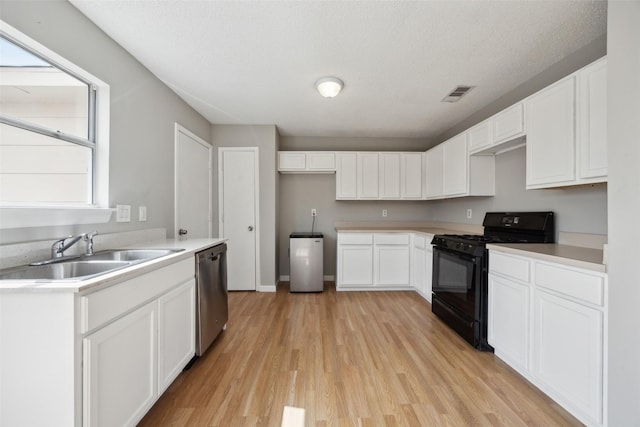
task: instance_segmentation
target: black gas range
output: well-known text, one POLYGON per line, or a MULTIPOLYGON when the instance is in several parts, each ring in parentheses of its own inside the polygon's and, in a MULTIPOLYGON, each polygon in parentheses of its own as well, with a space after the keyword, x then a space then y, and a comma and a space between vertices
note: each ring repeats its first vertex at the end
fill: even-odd
POLYGON ((432 241, 433 249, 432 311, 460 335, 478 350, 494 351, 487 341, 488 268, 488 252, 485 244, 492 243, 553 243, 555 239, 554 217, 553 212, 490 212, 485 215, 483 223, 484 235, 455 235, 447 234, 434 236, 432 241))

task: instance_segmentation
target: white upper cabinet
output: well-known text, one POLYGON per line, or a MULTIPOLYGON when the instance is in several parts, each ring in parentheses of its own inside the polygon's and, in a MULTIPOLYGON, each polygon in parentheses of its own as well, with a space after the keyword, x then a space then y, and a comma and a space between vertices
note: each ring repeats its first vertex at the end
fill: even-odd
POLYGON ((605 57, 580 70, 578 75, 579 83, 578 112, 578 129, 579 179, 585 179, 607 177, 607 63, 605 57))
POLYGON ((490 118, 474 126, 467 131, 469 153, 474 153, 480 151, 493 145, 493 138, 492 134, 493 130, 493 118, 490 118))
POLYGON ((380 198, 385 199, 401 199, 401 153, 397 152, 381 152, 379 155, 379 170, 380 198))
POLYGON ((493 143, 497 144, 501 142, 511 140, 523 136, 525 132, 525 110, 524 102, 519 102, 514 105, 493 116, 493 129, 492 133, 493 139, 493 143))
POLYGON ((353 152, 336 152, 336 199, 357 199, 357 153, 353 152))
POLYGON ((401 153, 401 165, 400 169, 401 175, 401 199, 422 199, 422 153, 401 153))
POLYGON ((469 158, 467 150, 467 134, 463 133, 452 138, 444 143, 444 166, 443 189, 444 195, 449 196, 464 195, 468 193, 468 160, 469 158))
POLYGON ((336 171, 336 163, 335 152, 327 151, 314 152, 296 151, 278 151, 278 171, 285 173, 331 173, 336 171))
POLYGON ((336 152, 336 200, 374 200, 378 199, 401 200, 422 199, 422 179, 423 167, 422 162, 423 152, 336 152))
POLYGON ((357 199, 379 199, 379 154, 376 152, 359 152, 357 155, 357 199))
POLYGON ((434 198, 441 198, 444 194, 443 190, 444 168, 444 144, 439 144, 426 152, 425 160, 426 162, 426 179, 425 188, 426 186, 425 196, 427 199, 434 198))
POLYGON ((469 156, 467 148, 467 133, 464 132, 427 151, 425 156, 426 170, 425 199, 435 199, 468 196, 486 196, 495 195, 495 156, 469 156))
POLYGON ((527 175, 527 188, 537 188, 553 184, 570 183, 575 180, 575 97, 576 75, 571 75, 533 95, 527 101, 527 136, 526 153, 527 175))
POLYGON ((606 58, 602 58, 528 98, 526 107, 527 115, 527 189, 549 188, 603 182, 607 181, 607 169, 606 76, 606 58))

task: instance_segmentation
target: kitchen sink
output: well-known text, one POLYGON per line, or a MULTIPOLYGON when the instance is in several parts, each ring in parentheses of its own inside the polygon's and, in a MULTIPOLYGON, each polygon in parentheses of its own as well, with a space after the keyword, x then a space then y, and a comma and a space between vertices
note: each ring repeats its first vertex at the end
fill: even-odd
POLYGON ((185 249, 124 249, 122 250, 110 250, 96 253, 90 256, 83 256, 82 259, 91 260, 101 260, 124 261, 144 261, 153 259, 183 251, 185 249))
POLYGON ((33 265, 22 266, 0 270, 0 280, 65 281, 77 281, 84 280, 130 266, 139 264, 178 252, 184 251, 184 249, 117 249, 98 252, 93 255, 86 255, 70 258, 46 260, 33 265))
POLYGON ((68 261, 59 263, 37 266, 26 266, 8 269, 0 274, 0 280, 67 280, 72 281, 85 279, 110 272, 131 265, 131 262, 123 261, 68 261))

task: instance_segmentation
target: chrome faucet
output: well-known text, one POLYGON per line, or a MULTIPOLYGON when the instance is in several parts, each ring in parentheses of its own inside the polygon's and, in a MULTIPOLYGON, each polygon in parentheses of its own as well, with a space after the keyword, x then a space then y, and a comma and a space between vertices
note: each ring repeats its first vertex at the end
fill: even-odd
POLYGON ((82 235, 83 239, 86 243, 86 250, 85 255, 89 256, 93 255, 93 238, 100 233, 97 232, 99 231, 95 231, 91 233, 86 233, 82 235))
POLYGON ((58 240, 54 242, 51 248, 51 258, 61 258, 64 256, 64 252, 80 240, 83 239, 86 234, 82 234, 77 236, 69 236, 58 240))

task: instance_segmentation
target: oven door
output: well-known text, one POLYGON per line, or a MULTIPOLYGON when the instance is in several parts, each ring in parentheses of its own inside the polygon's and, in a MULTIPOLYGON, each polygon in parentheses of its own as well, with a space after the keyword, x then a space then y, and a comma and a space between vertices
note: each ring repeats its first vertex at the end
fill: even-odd
POLYGON ((432 289, 435 296, 452 308, 461 316, 470 321, 477 320, 476 294, 478 282, 478 272, 481 268, 481 258, 441 248, 434 247, 433 256, 433 276, 432 289))

